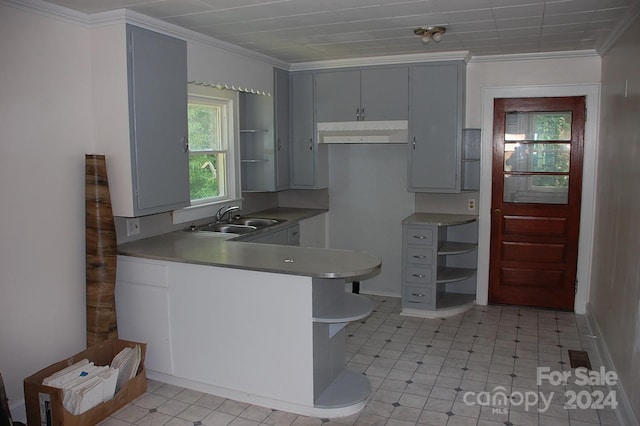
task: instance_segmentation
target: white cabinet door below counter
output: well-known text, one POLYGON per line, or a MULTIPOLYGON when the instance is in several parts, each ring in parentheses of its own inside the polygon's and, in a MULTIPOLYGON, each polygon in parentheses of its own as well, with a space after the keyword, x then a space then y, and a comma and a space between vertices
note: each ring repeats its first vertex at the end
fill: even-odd
POLYGON ((120 256, 118 260, 116 290, 115 294, 117 310, 118 334, 121 339, 147 343, 145 361, 146 369, 168 374, 173 374, 169 320, 169 310, 168 291, 166 283, 166 268, 157 262, 152 262, 120 256))

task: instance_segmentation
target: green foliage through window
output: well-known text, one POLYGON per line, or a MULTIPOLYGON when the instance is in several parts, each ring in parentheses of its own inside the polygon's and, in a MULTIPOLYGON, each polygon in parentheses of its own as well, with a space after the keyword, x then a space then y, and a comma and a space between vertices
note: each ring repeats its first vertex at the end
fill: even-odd
POLYGON ((224 180, 224 169, 225 153, 223 148, 222 131, 223 123, 221 118, 223 105, 207 104, 193 103, 188 104, 189 141, 190 153, 189 165, 190 187, 191 200, 201 200, 225 195, 224 180))

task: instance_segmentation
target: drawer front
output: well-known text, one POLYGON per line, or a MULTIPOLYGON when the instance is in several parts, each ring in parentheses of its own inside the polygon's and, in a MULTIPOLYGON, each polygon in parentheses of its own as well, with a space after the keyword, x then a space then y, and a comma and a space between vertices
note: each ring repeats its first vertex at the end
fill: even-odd
POLYGON ((425 229, 420 227, 407 227, 406 238, 406 244, 411 245, 420 245, 425 246, 432 245, 434 240, 433 230, 429 228, 425 229))
POLYGON ((403 290, 403 306, 407 308, 422 309, 429 309, 435 307, 434 286, 405 286, 403 290))
POLYGON ((420 267, 415 267, 407 266, 405 269, 405 281, 409 283, 428 284, 432 283, 432 271, 430 268, 420 267))
POLYGON ((426 265, 431 265, 433 261, 433 250, 429 248, 415 247, 408 246, 406 252, 407 257, 406 262, 411 264, 426 265))

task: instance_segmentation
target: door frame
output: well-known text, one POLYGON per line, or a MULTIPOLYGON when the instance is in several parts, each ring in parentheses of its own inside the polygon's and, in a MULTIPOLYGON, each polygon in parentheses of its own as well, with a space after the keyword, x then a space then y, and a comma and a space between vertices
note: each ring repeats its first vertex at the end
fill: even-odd
POLYGON ((578 96, 586 96, 586 106, 587 110, 585 127, 580 231, 578 251, 577 272, 578 285, 574 305, 574 311, 579 314, 585 314, 591 279, 591 262, 593 250, 593 241, 595 222, 595 193, 596 185, 600 92, 600 84, 577 84, 572 85, 509 86, 501 87, 484 87, 482 93, 482 134, 481 161, 481 181, 479 197, 479 208, 478 263, 477 276, 478 280, 476 300, 478 304, 486 305, 488 301, 489 267, 491 230, 492 159, 494 98, 503 98, 578 96))

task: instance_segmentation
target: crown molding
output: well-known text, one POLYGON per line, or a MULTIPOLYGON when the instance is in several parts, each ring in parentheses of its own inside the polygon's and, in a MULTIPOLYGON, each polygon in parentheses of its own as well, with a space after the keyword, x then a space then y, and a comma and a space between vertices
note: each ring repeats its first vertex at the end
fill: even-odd
POLYGON ((470 57, 469 51, 451 51, 449 52, 440 52, 413 54, 392 55, 382 56, 342 59, 293 63, 289 68, 290 71, 300 71, 330 69, 340 68, 379 65, 402 64, 422 62, 451 61, 455 60, 468 62, 470 57))
POLYGON ((618 22, 616 26, 611 30, 609 34, 600 45, 596 47, 597 52, 602 56, 604 56, 618 39, 631 25, 640 15, 640 0, 636 0, 629 10, 624 16, 622 20, 618 22))
POLYGON ((493 55, 477 56, 473 56, 469 62, 472 63, 491 62, 512 61, 542 60, 543 59, 565 59, 591 57, 601 57, 596 50, 590 49, 588 50, 567 51, 551 52, 544 52, 515 54, 493 55))
POLYGON ((0 0, 3 3, 14 8, 59 20, 88 27, 88 15, 84 13, 73 10, 41 0, 0 0))
POLYGON ((84 26, 88 28, 120 23, 128 23, 169 35, 191 42, 222 49, 228 52, 255 59, 288 70, 290 63, 249 50, 179 26, 172 24, 126 9, 121 9, 90 14, 80 12, 41 0, 0 0, 4 3, 22 10, 84 26))

